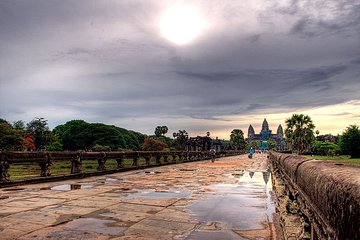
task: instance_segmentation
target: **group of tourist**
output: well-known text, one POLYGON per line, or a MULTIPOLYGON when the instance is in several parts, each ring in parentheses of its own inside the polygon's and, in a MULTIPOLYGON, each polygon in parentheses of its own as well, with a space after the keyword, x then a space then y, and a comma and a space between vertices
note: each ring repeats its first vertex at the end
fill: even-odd
POLYGON ((262 154, 264 154, 268 152, 268 150, 264 149, 265 150, 259 149, 261 150, 254 149, 252 146, 249 151, 249 153, 248 157, 251 158, 252 158, 255 153, 262 154))

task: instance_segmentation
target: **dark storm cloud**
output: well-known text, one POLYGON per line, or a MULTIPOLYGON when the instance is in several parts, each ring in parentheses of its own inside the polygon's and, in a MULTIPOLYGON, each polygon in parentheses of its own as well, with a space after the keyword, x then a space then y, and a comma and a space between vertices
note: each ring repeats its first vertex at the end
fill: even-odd
MULTIPOLYGON (((102 122, 120 122, 125 119, 144 120, 161 116, 169 122, 184 118, 201 119, 219 121, 232 121, 228 116, 253 113, 266 110, 273 111, 329 105, 357 99, 360 88, 360 16, 360 5, 358 1, 285 1, 201 1, 192 2, 201 8, 211 27, 193 43, 178 47, 160 36, 156 20, 163 9, 171 4, 167 1, 95 1, 84 3, 80 1, 38 1, 0 1, 0 117, 14 121, 20 119, 29 120, 40 115, 48 119, 52 126, 71 119, 83 119, 102 122)), ((155 123, 149 121, 147 128, 152 129, 155 123)))

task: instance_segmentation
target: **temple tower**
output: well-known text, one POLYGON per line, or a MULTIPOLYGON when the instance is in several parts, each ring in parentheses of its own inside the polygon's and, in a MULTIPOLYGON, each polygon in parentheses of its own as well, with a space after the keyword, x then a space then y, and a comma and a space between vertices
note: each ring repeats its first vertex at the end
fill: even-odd
POLYGON ((262 128, 261 132, 269 132, 269 126, 267 121, 265 117, 264 120, 262 124, 262 128))
POLYGON ((283 134, 283 129, 281 125, 281 123, 278 127, 277 132, 278 137, 283 137, 284 133, 283 134))
POLYGON ((251 139, 255 136, 255 132, 253 127, 252 126, 251 124, 248 129, 248 138, 251 139))
POLYGON ((270 131, 268 123, 266 119, 267 118, 265 118, 262 125, 262 129, 260 133, 262 139, 268 139, 271 135, 271 129, 270 131))

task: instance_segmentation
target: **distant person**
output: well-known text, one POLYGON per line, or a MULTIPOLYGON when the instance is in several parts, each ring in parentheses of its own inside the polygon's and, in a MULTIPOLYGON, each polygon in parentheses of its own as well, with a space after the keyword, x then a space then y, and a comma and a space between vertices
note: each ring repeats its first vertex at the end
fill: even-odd
POLYGON ((216 150, 213 148, 210 149, 210 155, 213 163, 215 160, 216 154, 216 150))
POLYGON ((255 150, 252 146, 249 151, 249 153, 248 157, 251 158, 252 158, 252 157, 255 152, 255 150))

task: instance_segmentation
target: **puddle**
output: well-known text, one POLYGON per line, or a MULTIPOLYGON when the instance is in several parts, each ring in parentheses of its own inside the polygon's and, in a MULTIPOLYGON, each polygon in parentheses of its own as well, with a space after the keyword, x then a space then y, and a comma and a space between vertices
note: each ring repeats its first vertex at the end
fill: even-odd
POLYGON ((26 188, 8 188, 6 189, 1 190, 3 191, 19 191, 26 190, 26 188))
MULTIPOLYGON (((209 196, 205 199, 198 200, 187 207, 194 214, 196 219, 202 222, 222 222, 226 228, 247 229, 260 229, 264 228, 264 223, 271 222, 273 221, 273 215, 275 212, 275 206, 271 182, 271 176, 269 172, 254 172, 248 175, 246 171, 245 174, 240 174, 228 175, 238 181, 234 184, 218 184, 207 186, 207 188, 213 191, 208 193, 209 196)), ((197 233, 201 235, 206 233, 197 233)))
POLYGON ((193 232, 189 235, 188 239, 197 240, 204 240, 202 239, 211 240, 217 240, 221 239, 234 240, 241 240, 245 239, 230 231, 200 231, 198 230, 193 232))
POLYGON ((163 172, 157 171, 146 171, 143 173, 148 174, 160 174, 163 172))
POLYGON ((115 178, 106 178, 105 181, 108 182, 115 182, 120 180, 116 178, 115 178))
POLYGON ((179 169, 179 171, 197 171, 197 169, 179 169))
POLYGON ((88 184, 62 184, 64 185, 60 185, 49 188, 52 190, 60 190, 65 191, 72 190, 85 189, 89 189, 94 188, 94 185, 88 184))
POLYGON ((122 227, 118 227, 114 225, 117 221, 92 218, 80 218, 69 222, 63 225, 64 227, 65 228, 78 231, 80 230, 92 232, 100 234, 113 235, 115 236, 123 234, 123 232, 128 228, 122 227))
POLYGON ((130 194, 126 197, 131 198, 187 198, 191 196, 191 192, 190 191, 182 190, 175 190, 171 191, 169 190, 163 191, 151 189, 135 189, 139 192, 132 194, 130 194))
POLYGON ((103 180, 101 183, 108 184, 115 184, 120 181, 118 180, 120 179, 114 178, 106 178, 104 182, 103 180))
POLYGON ((39 190, 49 190, 52 188, 48 187, 43 187, 41 188, 13 188, 3 189, 3 191, 32 191, 36 190, 34 191, 39 190))

